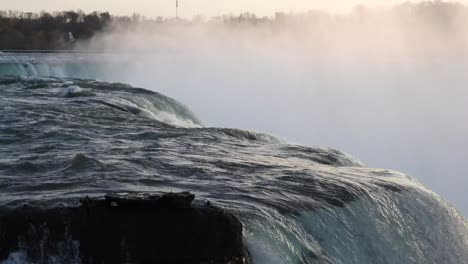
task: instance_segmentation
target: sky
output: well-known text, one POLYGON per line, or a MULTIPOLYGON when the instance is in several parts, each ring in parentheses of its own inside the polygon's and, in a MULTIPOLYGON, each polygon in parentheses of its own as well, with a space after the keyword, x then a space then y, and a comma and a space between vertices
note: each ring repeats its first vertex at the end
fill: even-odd
MULTIPOLYGON (((359 1, 353 0, 234 0, 179 0, 180 7, 179 12, 180 16, 190 18, 198 14, 205 16, 214 16, 218 14, 237 14, 241 12, 253 12, 260 16, 271 16, 277 11, 290 12, 301 12, 313 9, 317 9, 340 13, 347 12, 358 4, 362 4, 373 7, 393 5, 404 1, 398 0, 363 0, 359 1)), ((74 9, 81 9, 86 12, 97 11, 108 11, 114 14, 123 15, 129 15, 135 12, 148 17, 153 17, 162 16, 167 17, 174 16, 175 12, 175 0, 83 0, 79 1, 73 0, 43 0, 39 1, 35 0, 0 0, 0 9, 6 10, 13 9, 11 10, 30 11, 35 12, 43 10, 50 11, 58 11, 74 9)))

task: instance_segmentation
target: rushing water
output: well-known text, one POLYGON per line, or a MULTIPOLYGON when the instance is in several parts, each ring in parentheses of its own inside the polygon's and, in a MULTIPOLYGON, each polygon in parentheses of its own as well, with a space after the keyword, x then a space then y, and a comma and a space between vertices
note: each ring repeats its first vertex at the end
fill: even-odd
MULTIPOLYGON (((189 190, 202 199, 229 209, 239 216, 245 226, 244 237, 255 263, 468 263, 468 224, 459 212, 437 195, 409 176, 389 170, 367 168, 360 161, 337 150, 293 145, 268 135, 234 129, 208 128, 184 105, 159 93, 122 84, 75 78, 92 78, 95 73, 92 63, 76 60, 72 63, 55 62, 53 55, 14 55, 16 63, 5 57, 0 64, 0 162, 0 207, 15 207, 25 203, 46 206, 64 203, 75 204, 78 198, 86 195, 97 196, 110 192, 148 192, 189 190)), ((28 263, 27 256, 13 251, 9 259, 0 263, 28 263)), ((50 259, 57 263, 73 263, 66 255, 50 259)))

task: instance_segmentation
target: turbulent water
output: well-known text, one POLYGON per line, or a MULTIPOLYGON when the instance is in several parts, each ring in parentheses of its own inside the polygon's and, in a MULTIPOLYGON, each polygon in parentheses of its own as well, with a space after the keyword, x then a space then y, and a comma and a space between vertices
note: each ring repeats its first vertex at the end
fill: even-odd
MULTIPOLYGON (((409 176, 389 170, 367 168, 360 161, 337 150, 293 145, 268 135, 234 129, 208 128, 184 105, 159 93, 123 84, 76 78, 91 78, 94 73, 93 65, 78 61, 66 64, 53 61, 53 55, 44 60, 43 55, 13 55, 17 60, 13 63, 6 57, 0 61, 0 162, 0 207, 15 207, 26 203, 45 206, 76 203, 77 199, 86 195, 97 196, 110 192, 192 191, 201 199, 229 209, 239 216, 245 226, 244 237, 255 263, 468 263, 468 224, 460 213, 437 195, 409 176)), ((28 263, 27 257, 16 251, 1 263, 28 263)), ((66 255, 53 257, 55 263, 73 263, 66 255)))

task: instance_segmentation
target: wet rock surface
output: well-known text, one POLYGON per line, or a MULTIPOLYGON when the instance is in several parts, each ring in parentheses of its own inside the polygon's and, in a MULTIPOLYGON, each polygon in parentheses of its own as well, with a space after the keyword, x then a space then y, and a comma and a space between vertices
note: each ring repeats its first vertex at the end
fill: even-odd
POLYGON ((30 260, 36 263, 47 263, 51 256, 60 256, 65 259, 77 259, 82 263, 246 263, 246 256, 242 238, 242 224, 234 215, 211 205, 192 205, 195 195, 188 193, 173 193, 160 195, 108 195, 103 199, 92 199, 87 197, 81 200, 81 207, 65 207, 48 209, 28 207, 0 210, 0 261, 8 258, 9 254, 16 251, 24 251, 30 260))

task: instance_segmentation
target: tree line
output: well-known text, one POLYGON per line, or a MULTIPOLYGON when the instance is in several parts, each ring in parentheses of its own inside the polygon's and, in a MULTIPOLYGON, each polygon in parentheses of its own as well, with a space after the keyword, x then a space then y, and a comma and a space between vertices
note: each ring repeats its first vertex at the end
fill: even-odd
POLYGON ((69 11, 49 13, 47 12, 34 13, 30 12, 6 11, 0 11, 0 50, 45 50, 68 49, 72 48, 73 44, 76 40, 88 39, 98 32, 103 30, 111 21, 111 15, 107 12, 94 12, 87 14, 81 11, 69 11))

